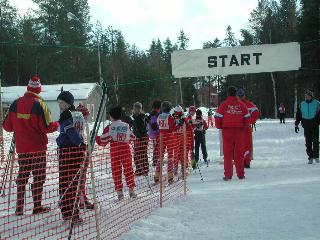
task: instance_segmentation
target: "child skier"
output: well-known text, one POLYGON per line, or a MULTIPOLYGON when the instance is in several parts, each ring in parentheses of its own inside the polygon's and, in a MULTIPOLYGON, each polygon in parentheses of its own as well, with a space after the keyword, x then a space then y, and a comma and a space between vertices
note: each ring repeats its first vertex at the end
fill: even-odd
POLYGON ((177 129, 173 132, 174 144, 174 175, 178 175, 178 166, 180 161, 181 167, 181 171, 183 174, 184 159, 183 154, 184 156, 183 149, 183 141, 184 143, 183 134, 183 125, 185 121, 183 114, 183 110, 181 106, 179 105, 174 108, 173 118, 174 118, 175 125, 177 129))
MULTIPOLYGON (((162 102, 161 107, 162 112, 158 117, 158 122, 160 133, 163 137, 162 144, 162 157, 161 155, 162 159, 164 155, 164 151, 167 150, 168 156, 168 163, 167 168, 168 178, 168 182, 169 184, 173 183, 173 174, 172 170, 173 166, 173 158, 174 140, 172 132, 176 130, 176 128, 174 123, 174 119, 170 114, 171 106, 171 102, 166 101, 162 102)), ((155 183, 159 183, 160 173, 160 161, 158 161, 156 168, 154 179, 155 183)))
POLYGON ((201 144, 201 149, 203 157, 204 162, 208 164, 207 159, 208 154, 207 156, 206 142, 205 135, 206 131, 208 128, 207 122, 203 119, 202 114, 202 112, 199 108, 196 112, 196 118, 193 123, 194 124, 194 128, 195 148, 195 159, 192 163, 192 168, 195 169, 199 159, 199 148, 201 144))
POLYGON ((120 120, 122 113, 122 108, 119 106, 112 108, 109 112, 112 123, 105 128, 101 136, 97 136, 96 139, 97 144, 101 146, 105 146, 110 142, 111 167, 113 180, 114 180, 115 190, 118 196, 118 200, 122 200, 124 197, 123 191, 122 176, 122 172, 124 169, 124 174, 127 185, 129 189, 129 195, 132 199, 138 197, 134 191, 135 184, 134 179, 134 174, 133 170, 132 161, 131 151, 129 143, 135 140, 135 137, 131 131, 129 125, 125 123, 120 120))

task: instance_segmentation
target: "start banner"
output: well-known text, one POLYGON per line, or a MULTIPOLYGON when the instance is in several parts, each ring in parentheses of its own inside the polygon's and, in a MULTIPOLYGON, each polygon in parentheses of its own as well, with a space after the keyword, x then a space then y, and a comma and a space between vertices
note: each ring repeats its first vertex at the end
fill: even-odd
POLYGON ((172 68, 172 73, 175 78, 221 75, 253 73, 267 72, 286 71, 298 70, 301 66, 300 49, 299 43, 295 42, 289 43, 271 44, 234 47, 214 48, 195 50, 184 50, 174 51, 171 56, 172 68))

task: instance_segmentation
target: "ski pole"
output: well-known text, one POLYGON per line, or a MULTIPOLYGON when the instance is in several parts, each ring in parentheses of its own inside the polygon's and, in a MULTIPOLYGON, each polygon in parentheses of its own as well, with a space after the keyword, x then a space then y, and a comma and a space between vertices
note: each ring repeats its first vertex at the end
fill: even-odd
POLYGON ((204 181, 202 174, 200 170, 200 168, 197 162, 196 161, 196 165, 198 169, 201 179, 201 181, 205 182, 204 181))
POLYGON ((150 182, 147 176, 145 176, 147 182, 150 190, 153 195, 154 195, 154 193, 151 186, 150 182))

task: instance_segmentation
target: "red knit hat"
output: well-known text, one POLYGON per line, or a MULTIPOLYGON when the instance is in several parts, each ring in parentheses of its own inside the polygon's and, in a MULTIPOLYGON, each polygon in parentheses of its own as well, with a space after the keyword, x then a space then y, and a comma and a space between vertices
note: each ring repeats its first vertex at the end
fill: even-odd
POLYGON ((38 94, 40 93, 42 89, 40 81, 40 78, 36 76, 32 77, 29 81, 27 88, 27 90, 35 93, 38 94))
POLYGON ((77 106, 76 111, 78 111, 82 113, 85 119, 87 119, 87 118, 90 114, 90 113, 87 107, 86 107, 81 103, 79 103, 78 108, 77 106))

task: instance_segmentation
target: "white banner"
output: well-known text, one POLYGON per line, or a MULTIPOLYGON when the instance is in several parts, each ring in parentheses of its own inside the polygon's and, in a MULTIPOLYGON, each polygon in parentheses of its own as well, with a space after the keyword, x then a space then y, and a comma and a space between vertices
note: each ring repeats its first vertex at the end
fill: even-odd
POLYGON ((267 72, 286 71, 297 70, 301 67, 300 50, 300 45, 296 42, 292 42, 290 43, 270 44, 220 48, 215 48, 196 50, 184 50, 174 51, 171 56, 172 68, 172 73, 175 78, 221 75, 253 73, 267 72))

